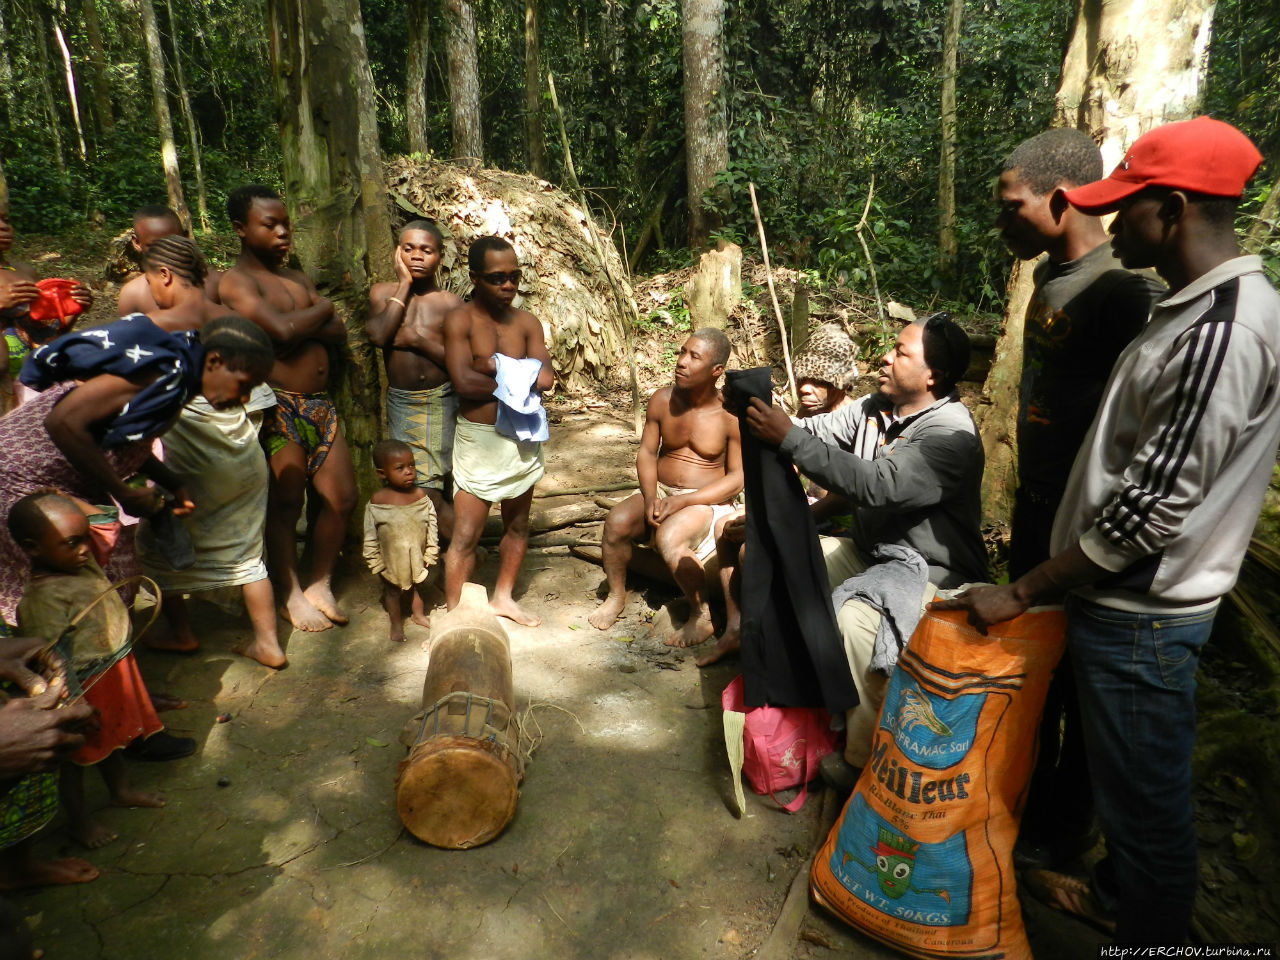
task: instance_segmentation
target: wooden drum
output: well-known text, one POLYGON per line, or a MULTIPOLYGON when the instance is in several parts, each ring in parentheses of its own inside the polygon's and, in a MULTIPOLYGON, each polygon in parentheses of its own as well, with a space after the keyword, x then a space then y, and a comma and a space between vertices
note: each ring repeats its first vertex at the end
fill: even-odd
POLYGON ((464 849, 483 844, 498 836, 514 814, 524 767, 512 714, 513 696, 509 641, 500 623, 489 610, 483 586, 466 583, 459 606, 435 620, 422 701, 424 712, 410 752, 399 768, 396 784, 397 811, 404 825, 419 839, 441 848, 464 849))

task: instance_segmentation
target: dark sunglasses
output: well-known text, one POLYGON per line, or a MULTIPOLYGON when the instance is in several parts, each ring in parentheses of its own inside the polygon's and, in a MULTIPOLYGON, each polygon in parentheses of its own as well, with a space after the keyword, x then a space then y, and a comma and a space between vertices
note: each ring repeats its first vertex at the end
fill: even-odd
POLYGON ((509 272, 495 272, 479 274, 480 278, 486 283, 493 286, 499 286, 508 281, 518 286, 522 275, 521 270, 517 269, 509 272))

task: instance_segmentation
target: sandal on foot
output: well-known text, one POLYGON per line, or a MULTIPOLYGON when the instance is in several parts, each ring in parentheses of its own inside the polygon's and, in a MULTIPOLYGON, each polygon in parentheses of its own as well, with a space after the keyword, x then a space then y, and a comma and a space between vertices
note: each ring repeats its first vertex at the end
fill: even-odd
POLYGON ((1098 902, 1090 883, 1082 878, 1045 869, 1032 869, 1024 872, 1022 876, 1023 885, 1039 900, 1052 908, 1073 915, 1101 932, 1114 935, 1117 921, 1098 902))

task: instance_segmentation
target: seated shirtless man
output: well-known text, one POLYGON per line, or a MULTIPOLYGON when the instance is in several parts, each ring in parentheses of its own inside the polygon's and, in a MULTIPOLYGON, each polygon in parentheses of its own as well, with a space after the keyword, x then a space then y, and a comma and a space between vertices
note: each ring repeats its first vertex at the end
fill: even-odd
POLYGON ((681 348, 675 368, 673 385, 657 391, 649 400, 637 463, 640 492, 613 507, 604 523, 603 562, 610 594, 588 620, 597 629, 608 629, 626 606, 626 570, 635 542, 648 541, 658 550, 690 604, 690 617, 683 627, 666 639, 667 645, 684 647, 702 643, 714 633, 705 593, 704 563, 715 551, 715 527, 734 511, 730 504, 744 488, 738 421, 724 409, 716 386, 730 354, 730 344, 721 330, 704 327, 690 336, 681 348))
MULTIPOLYGON (((530 395, 544 393, 554 385, 553 369, 540 322, 533 315, 512 305, 522 276, 514 248, 500 237, 479 237, 469 248, 468 263, 474 290, 473 299, 448 313, 443 322, 447 369, 459 398, 453 462, 455 486, 453 538, 445 555, 446 603, 449 610, 459 603, 463 584, 470 578, 476 563, 475 553, 491 504, 499 503, 505 529, 499 546, 499 570, 490 606, 495 614, 528 626, 537 626, 540 620, 520 607, 511 595, 527 546, 533 487, 544 471, 542 443, 534 438, 519 440, 500 429, 496 354, 515 362, 531 360, 540 362, 540 370, 523 384, 530 395)), ((540 432, 545 436, 545 412, 540 432)))
MULTIPOLYGON (((133 232, 128 243, 129 251, 139 264, 140 269, 145 270, 144 258, 152 243, 159 238, 169 236, 186 236, 176 212, 162 205, 144 205, 135 212, 133 219, 133 232)), ((144 272, 125 282, 119 292, 117 302, 117 314, 122 317, 138 311, 151 317, 157 306, 144 272)), ((206 296, 215 303, 220 303, 218 291, 221 275, 219 271, 206 268, 203 286, 206 296)))
POLYGON ((452 536, 453 510, 445 498, 451 490, 452 456, 458 401, 446 367, 443 325, 446 313, 463 305, 458 295, 439 289, 435 276, 442 256, 443 236, 435 223, 416 219, 402 228, 394 257, 397 281, 374 284, 370 290, 370 309, 365 331, 371 342, 382 349, 387 374, 386 409, 388 439, 405 441, 413 452, 416 470, 416 485, 424 488, 436 511, 439 539, 447 543, 452 536))
POLYGON ((285 266, 292 240, 288 211, 274 191, 258 184, 235 188, 228 197, 228 214, 242 243, 238 262, 222 276, 219 288, 222 303, 266 330, 276 349, 276 362, 268 381, 277 396, 277 406, 266 416, 261 433, 271 472, 265 537, 268 567, 284 605, 284 614, 296 628, 315 633, 349 621, 332 594, 331 578, 357 492, 347 443, 339 428, 335 406, 325 391, 330 362, 327 346, 345 343, 346 332, 328 299, 320 296, 305 273, 285 266), (309 526, 310 584, 303 590, 298 570, 296 525, 307 489, 318 508, 309 526))

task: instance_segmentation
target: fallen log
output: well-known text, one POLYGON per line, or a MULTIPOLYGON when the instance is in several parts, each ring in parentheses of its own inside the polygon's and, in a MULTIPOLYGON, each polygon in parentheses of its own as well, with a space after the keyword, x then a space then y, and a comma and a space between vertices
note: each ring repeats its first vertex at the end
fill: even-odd
POLYGON ((572 488, 552 489, 541 490, 534 495, 535 500, 574 495, 587 495, 599 493, 638 489, 638 483, 634 480, 572 488))
MULTIPOLYGON (((607 511, 589 500, 553 507, 532 509, 530 516, 530 531, 535 534, 563 528, 577 523, 599 521, 605 518, 607 511)), ((500 537, 503 531, 503 524, 500 514, 491 514, 487 519, 482 534, 482 540, 500 537)))

